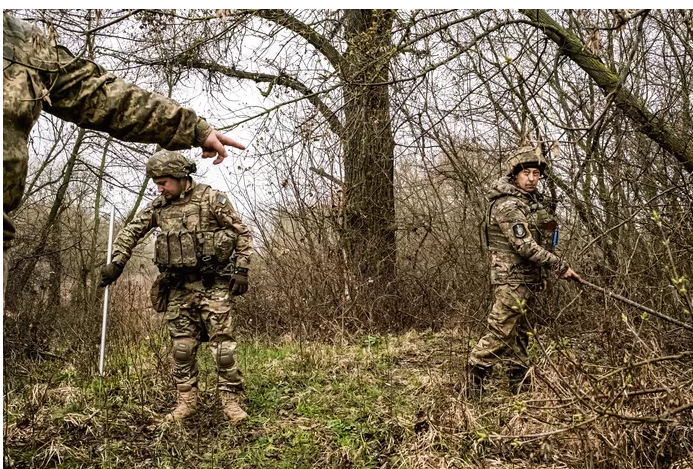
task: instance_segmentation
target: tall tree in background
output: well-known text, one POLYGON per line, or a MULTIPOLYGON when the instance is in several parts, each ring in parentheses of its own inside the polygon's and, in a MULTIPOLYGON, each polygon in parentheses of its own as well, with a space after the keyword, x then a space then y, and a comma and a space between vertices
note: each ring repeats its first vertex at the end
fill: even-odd
MULTIPOLYGON (((172 59, 189 68, 216 72, 230 77, 283 86, 299 93, 309 101, 326 121, 340 142, 343 164, 343 219, 342 240, 347 253, 347 261, 354 273, 360 275, 360 280, 374 280, 381 286, 392 280, 395 274, 396 248, 395 240, 394 161, 394 141, 391 124, 389 73, 394 50, 392 44, 392 27, 394 12, 390 10, 348 10, 333 12, 334 18, 324 17, 315 23, 305 22, 298 16, 283 10, 255 10, 230 13, 230 21, 251 21, 255 16, 300 37, 329 63, 332 87, 341 90, 340 99, 330 103, 298 77, 283 73, 272 74, 247 71, 232 65, 224 65, 222 60, 214 61, 206 60, 202 54, 191 55, 190 50, 172 59), (344 46, 344 52, 340 52, 339 46, 344 46), (337 35, 343 27, 342 36, 337 35)), ((238 34, 229 32, 233 38, 238 34)))

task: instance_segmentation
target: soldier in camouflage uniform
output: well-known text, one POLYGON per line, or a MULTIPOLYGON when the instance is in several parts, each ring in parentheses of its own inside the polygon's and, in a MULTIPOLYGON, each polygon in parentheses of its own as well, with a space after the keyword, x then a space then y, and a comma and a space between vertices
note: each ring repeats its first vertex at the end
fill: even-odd
POLYGON ((8 214, 18 206, 24 192, 28 163, 28 136, 42 110, 85 128, 104 131, 121 140, 148 143, 156 143, 169 150, 187 149, 196 146, 203 148, 203 157, 217 157, 214 163, 220 163, 226 155, 225 144, 244 150, 243 145, 211 128, 203 118, 198 117, 194 111, 182 107, 173 101, 155 93, 145 91, 116 77, 91 61, 76 58, 68 51, 27 23, 3 11, 3 246, 5 254, 14 237, 15 229, 8 214))
POLYGON ((526 382, 528 333, 525 312, 533 307, 536 294, 543 290, 547 276, 545 271, 550 270, 561 278, 579 280, 579 276, 552 252, 558 241, 558 227, 556 221, 542 204, 543 198, 537 191, 537 185, 546 165, 545 159, 530 146, 519 149, 506 163, 506 176, 495 182, 489 193, 490 205, 486 221, 487 243, 490 252, 491 276, 495 300, 488 318, 489 333, 480 339, 472 351, 469 360, 468 389, 472 397, 479 397, 483 390, 483 379, 492 366, 502 361, 507 362, 509 379, 514 391, 519 391, 526 382))
POLYGON ((154 154, 147 163, 147 174, 157 185, 161 195, 137 215, 135 219, 122 229, 114 242, 112 262, 102 269, 102 287, 118 279, 139 240, 157 226, 160 230, 155 242, 155 262, 161 273, 152 290, 153 301, 157 310, 164 312, 173 344, 174 376, 178 393, 178 405, 167 418, 174 420, 181 420, 194 413, 197 403, 197 388, 198 372, 196 356, 199 344, 203 341, 209 341, 218 372, 218 385, 225 415, 235 424, 247 416, 237 402, 242 389, 241 373, 237 366, 232 328, 233 296, 245 293, 248 286, 248 271, 252 249, 252 237, 225 194, 206 185, 195 183, 189 175, 196 170, 195 164, 178 153, 163 150, 154 154))

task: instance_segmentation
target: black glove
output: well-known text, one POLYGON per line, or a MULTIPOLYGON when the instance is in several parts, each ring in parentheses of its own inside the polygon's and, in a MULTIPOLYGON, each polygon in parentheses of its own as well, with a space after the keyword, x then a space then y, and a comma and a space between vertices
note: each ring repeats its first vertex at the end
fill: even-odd
POLYGON ((232 295, 235 296, 241 295, 247 292, 249 283, 248 278, 248 268, 237 267, 231 277, 229 285, 229 290, 232 295))
POLYGON ((118 263, 112 262, 102 267, 101 272, 101 278, 100 287, 105 287, 116 281, 122 273, 124 266, 118 263))

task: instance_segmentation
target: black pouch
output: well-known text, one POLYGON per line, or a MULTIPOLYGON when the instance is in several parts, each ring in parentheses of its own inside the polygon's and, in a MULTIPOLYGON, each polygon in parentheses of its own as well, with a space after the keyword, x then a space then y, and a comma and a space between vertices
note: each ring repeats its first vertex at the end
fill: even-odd
POLYGON ((214 286, 215 281, 216 277, 216 273, 213 267, 208 267, 203 269, 201 275, 202 283, 204 287, 208 289, 214 286))
POLYGON ((160 274, 156 279, 152 286, 150 293, 150 297, 152 305, 157 312, 166 312, 168 304, 169 295, 171 286, 171 278, 165 274, 160 274))

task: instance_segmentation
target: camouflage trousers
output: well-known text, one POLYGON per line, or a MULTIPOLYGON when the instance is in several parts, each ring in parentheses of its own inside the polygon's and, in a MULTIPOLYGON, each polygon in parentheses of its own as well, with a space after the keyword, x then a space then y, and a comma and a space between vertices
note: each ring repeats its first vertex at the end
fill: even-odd
POLYGON ((523 284, 517 285, 501 284, 494 287, 494 303, 488 318, 488 324, 489 332, 481 338, 471 352, 469 359, 469 365, 488 369, 502 361, 507 363, 512 367, 526 368, 528 364, 527 348, 528 344, 528 324, 526 315, 536 304, 536 294, 543 289, 543 285, 529 285, 523 284))
POLYGON ((228 279, 218 277, 212 287, 206 289, 200 280, 181 282, 174 285, 169 294, 169 299, 165 315, 173 345, 174 370, 173 374, 178 390, 185 391, 196 385, 198 379, 197 352, 200 343, 208 340, 215 361, 218 378, 218 389, 237 393, 242 391, 242 380, 236 357, 236 343, 233 338, 232 323, 232 309, 233 301, 228 289, 228 279))

